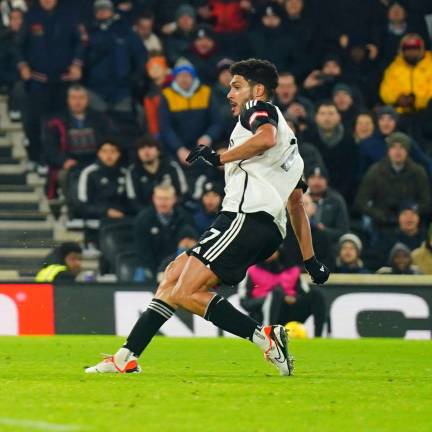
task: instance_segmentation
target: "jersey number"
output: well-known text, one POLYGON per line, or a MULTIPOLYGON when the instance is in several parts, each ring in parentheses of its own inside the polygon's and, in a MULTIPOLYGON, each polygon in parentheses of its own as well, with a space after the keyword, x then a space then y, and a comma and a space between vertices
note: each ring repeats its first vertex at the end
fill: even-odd
POLYGON ((209 230, 211 234, 208 235, 204 240, 200 241, 200 244, 204 244, 215 238, 222 233, 218 230, 214 228, 212 228, 209 230))

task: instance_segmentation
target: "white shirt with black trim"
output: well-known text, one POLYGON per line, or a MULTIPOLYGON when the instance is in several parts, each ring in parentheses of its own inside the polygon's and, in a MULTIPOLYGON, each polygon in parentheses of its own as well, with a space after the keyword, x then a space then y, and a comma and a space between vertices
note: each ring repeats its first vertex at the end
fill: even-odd
POLYGON ((240 145, 252 136, 261 125, 268 123, 274 125, 277 129, 277 142, 275 146, 261 154, 245 160, 232 162, 225 164, 225 196, 221 210, 242 213, 251 213, 263 211, 271 214, 283 237, 286 235, 286 208, 289 196, 302 175, 303 167, 303 161, 298 151, 297 141, 293 132, 286 122, 279 108, 268 102, 251 100, 246 105, 230 137, 230 148, 240 145))

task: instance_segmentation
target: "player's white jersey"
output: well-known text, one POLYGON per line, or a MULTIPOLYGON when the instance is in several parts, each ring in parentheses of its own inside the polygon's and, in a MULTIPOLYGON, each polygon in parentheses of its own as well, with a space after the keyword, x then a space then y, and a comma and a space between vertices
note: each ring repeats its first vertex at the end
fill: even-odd
POLYGON ((225 164, 225 196, 221 210, 234 212, 249 213, 264 211, 272 215, 283 237, 286 235, 286 209, 288 198, 300 180, 303 172, 303 161, 298 151, 297 141, 293 132, 286 122, 279 108, 267 102, 251 100, 247 103, 230 137, 230 148, 240 145, 252 136, 258 127, 266 123, 273 124, 277 129, 277 142, 275 146, 261 154, 248 159, 225 164))

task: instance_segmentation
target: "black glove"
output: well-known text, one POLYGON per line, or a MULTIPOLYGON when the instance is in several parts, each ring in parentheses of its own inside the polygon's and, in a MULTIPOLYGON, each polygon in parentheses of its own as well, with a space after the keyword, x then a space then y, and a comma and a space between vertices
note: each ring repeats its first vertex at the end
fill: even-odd
POLYGON ((318 261, 314 255, 313 257, 305 261, 304 260, 304 265, 307 271, 311 276, 312 280, 315 284, 323 284, 328 280, 330 273, 329 269, 323 264, 318 261))
POLYGON ((186 160, 189 163, 193 163, 199 159, 203 160, 207 165, 215 167, 222 165, 220 161, 220 157, 210 146, 200 145, 195 148, 195 149, 191 151, 186 160))

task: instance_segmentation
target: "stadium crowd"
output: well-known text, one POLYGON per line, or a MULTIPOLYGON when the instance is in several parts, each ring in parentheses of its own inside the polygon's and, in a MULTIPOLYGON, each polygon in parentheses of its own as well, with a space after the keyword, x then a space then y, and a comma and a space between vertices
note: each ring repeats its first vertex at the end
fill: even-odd
MULTIPOLYGON (((222 153, 227 146, 234 122, 226 98, 231 78, 229 66, 236 60, 253 57, 271 60, 279 68, 280 78, 273 102, 279 107, 298 138, 299 149, 305 161, 305 179, 309 187, 304 201, 311 224, 317 258, 339 273, 432 274, 432 52, 432 3, 427 0, 189 0, 188 4, 173 0, 32 0, 4 0, 0 2, 0 88, 9 95, 9 114, 12 120, 22 119, 28 143, 29 170, 47 166, 47 198, 65 200, 70 218, 100 221, 99 233, 87 237, 103 251, 102 271, 121 273, 121 262, 130 267, 126 277, 138 281, 156 279, 166 260, 189 247, 214 219, 222 203, 224 183, 223 170, 214 170, 204 165, 189 166, 185 158, 196 144, 211 145, 222 153)), ((277 259, 278 273, 303 264, 291 229, 277 259)), ((299 278, 292 275, 292 289, 299 278)))

